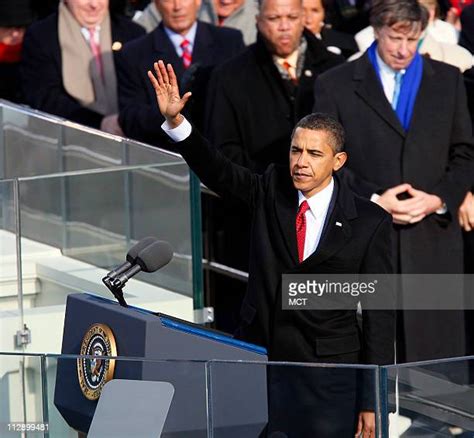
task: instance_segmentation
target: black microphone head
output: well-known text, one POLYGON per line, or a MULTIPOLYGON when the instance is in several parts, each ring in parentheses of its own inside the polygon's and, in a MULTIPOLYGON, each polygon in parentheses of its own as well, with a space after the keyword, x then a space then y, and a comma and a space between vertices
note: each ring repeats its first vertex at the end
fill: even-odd
POLYGON ((158 241, 155 237, 149 236, 142 239, 129 249, 129 250, 126 256, 126 259, 129 263, 134 264, 139 253, 144 249, 153 243, 158 241))
POLYGON ((136 258, 136 263, 141 267, 142 271, 147 272, 153 272, 159 269, 164 266, 170 262, 173 256, 173 250, 171 246, 168 242, 164 241, 155 241, 140 252, 136 258))

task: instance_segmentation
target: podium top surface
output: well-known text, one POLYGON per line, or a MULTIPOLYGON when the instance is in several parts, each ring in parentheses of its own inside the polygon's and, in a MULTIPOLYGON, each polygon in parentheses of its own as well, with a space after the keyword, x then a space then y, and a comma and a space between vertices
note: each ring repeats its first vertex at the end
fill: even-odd
POLYGON ((225 333, 215 330, 203 327, 196 324, 167 315, 150 311, 136 306, 121 307, 117 302, 92 294, 87 293, 85 294, 71 294, 70 297, 80 297, 89 301, 95 302, 100 305, 113 306, 117 311, 128 312, 135 312, 145 317, 158 318, 164 327, 198 336, 252 352, 264 356, 268 353, 265 348, 251 343, 235 339, 231 336, 225 333))

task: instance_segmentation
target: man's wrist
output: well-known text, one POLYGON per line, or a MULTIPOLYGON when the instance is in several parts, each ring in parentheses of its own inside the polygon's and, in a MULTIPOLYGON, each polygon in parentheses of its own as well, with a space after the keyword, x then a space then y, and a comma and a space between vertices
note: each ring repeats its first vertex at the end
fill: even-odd
POLYGON ((181 123, 178 126, 174 128, 169 125, 168 120, 165 120, 161 126, 164 132, 175 142, 180 142, 184 140, 190 136, 192 129, 191 125, 183 115, 181 123))
POLYGON ((446 214, 447 210, 447 208, 446 204, 440 197, 436 195, 432 195, 433 197, 433 203, 434 205, 432 211, 436 214, 441 215, 446 214))
POLYGON ((166 118, 167 123, 169 127, 169 128, 173 129, 178 127, 183 121, 184 120, 184 116, 180 113, 174 117, 166 118))
POLYGON ((435 213, 439 215, 443 215, 447 213, 448 209, 446 203, 442 203, 441 207, 436 210, 435 213))

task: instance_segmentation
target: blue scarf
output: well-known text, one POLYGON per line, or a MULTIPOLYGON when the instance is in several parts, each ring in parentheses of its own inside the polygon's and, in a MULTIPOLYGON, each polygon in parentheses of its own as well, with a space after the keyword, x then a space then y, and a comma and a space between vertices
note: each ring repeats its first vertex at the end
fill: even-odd
MULTIPOLYGON (((406 133, 409 129, 413 113, 415 102, 422 78, 423 68, 423 61, 421 55, 417 52, 414 58, 410 64, 406 69, 406 73, 404 74, 397 105, 396 108, 396 114, 406 133)), ((381 84, 382 84, 379 67, 376 55, 377 41, 376 41, 368 48, 368 56, 376 72, 381 84)))

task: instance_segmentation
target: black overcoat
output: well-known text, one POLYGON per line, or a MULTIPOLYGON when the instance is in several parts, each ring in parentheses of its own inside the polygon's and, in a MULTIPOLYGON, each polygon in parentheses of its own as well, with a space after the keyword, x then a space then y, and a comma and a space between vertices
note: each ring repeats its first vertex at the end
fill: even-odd
MULTIPOLYGON (((346 150, 349 156, 344 177, 354 191, 367 198, 402 183, 411 183, 415 189, 438 195, 447 205, 448 213, 444 215, 432 214, 416 224, 396 227, 396 237, 394 251, 399 273, 463 273, 463 248, 461 232, 457 219, 457 210, 472 181, 474 153, 471 128, 462 77, 456 68, 433 60, 423 59, 423 74, 409 131, 405 132, 386 98, 381 84, 366 53, 361 58, 321 76, 315 85, 315 110, 331 114, 341 122, 346 132, 346 150)), ((406 351, 399 351, 399 359, 411 361, 461 355, 465 353, 463 316, 459 311, 425 314, 407 312, 403 313, 404 322, 400 321, 401 334, 405 339, 406 351)))
POLYGON ((310 112, 314 102, 312 92, 316 77, 323 72, 343 62, 343 58, 328 52, 322 42, 309 32, 305 30, 304 35, 307 45, 303 70, 295 93, 291 93, 281 76, 261 36, 240 55, 225 63, 215 70, 211 80, 208 103, 207 124, 207 138, 234 162, 262 173, 270 163, 287 164, 290 136, 296 121, 310 112))
MULTIPOLYGON (((64 87, 62 77, 62 61, 58 33, 58 14, 55 13, 42 20, 32 24, 27 30, 24 39, 20 72, 24 101, 33 108, 65 118, 95 128, 99 128, 103 115, 84 107, 74 98, 68 94, 64 87)), ((119 42, 123 44, 144 34, 144 29, 127 18, 119 16, 111 15, 112 42, 119 42)), ((114 51, 114 61, 116 65, 116 56, 118 52, 114 51)))
POLYGON ((352 172, 350 179, 354 190, 361 195, 369 198, 374 193, 380 193, 389 188, 404 183, 411 183, 413 187, 439 196, 447 204, 449 215, 432 215, 415 225, 403 227, 399 231, 400 243, 400 269, 402 273, 462 273, 462 246, 461 231, 456 218, 456 213, 472 180, 474 153, 471 127, 462 77, 458 70, 444 63, 423 59, 423 74, 409 131, 405 132, 384 94, 382 87, 366 53, 362 58, 332 71, 319 79, 315 85, 315 111, 326 112, 336 117, 343 125, 346 133, 346 150, 349 157, 346 165, 352 172))
MULTIPOLYGON (((375 204, 356 196, 336 178, 336 188, 329 208, 320 243, 316 251, 302 263, 298 263, 295 223, 298 206, 298 192, 294 189, 287 166, 271 165, 262 176, 230 161, 194 130, 189 138, 173 145, 183 156, 191 168, 207 186, 225 198, 234 197, 248 204, 252 215, 250 262, 248 288, 241 312, 241 325, 236 335, 242 339, 266 346, 271 360, 304 362, 388 364, 393 362, 394 310, 362 310, 362 332, 358 326, 355 307, 345 310, 282 310, 281 274, 325 273, 329 274, 358 273, 392 273, 391 240, 391 216, 375 204)), ((290 431, 290 436, 344 437, 353 436, 356 409, 372 407, 370 390, 356 403, 355 374, 349 370, 317 370, 273 369, 270 373, 270 431, 290 431), (300 406, 295 398, 309 402, 300 406)))

